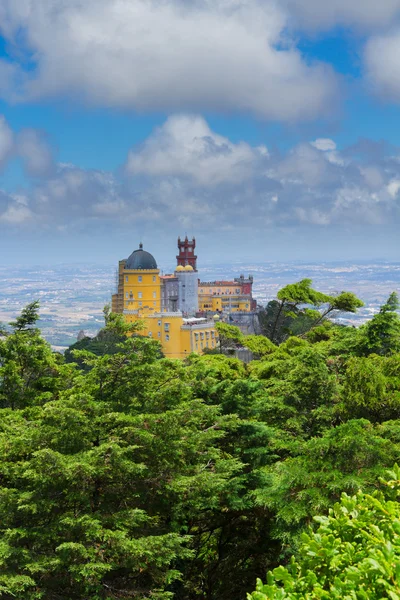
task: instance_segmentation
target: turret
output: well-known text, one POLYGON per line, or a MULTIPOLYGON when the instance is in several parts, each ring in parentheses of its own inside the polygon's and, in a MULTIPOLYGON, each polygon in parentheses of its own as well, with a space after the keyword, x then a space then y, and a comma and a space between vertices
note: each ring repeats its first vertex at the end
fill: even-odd
POLYGON ((194 271, 197 271, 197 257, 194 253, 196 245, 196 242, 194 236, 190 242, 187 235, 183 241, 179 236, 178 241, 178 247, 179 253, 176 257, 178 266, 186 267, 188 265, 192 267, 194 271))

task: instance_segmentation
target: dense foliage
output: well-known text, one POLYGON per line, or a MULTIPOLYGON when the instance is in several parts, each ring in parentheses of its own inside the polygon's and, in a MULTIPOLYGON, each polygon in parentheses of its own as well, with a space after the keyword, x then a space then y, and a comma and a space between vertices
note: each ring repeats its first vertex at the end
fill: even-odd
POLYGON ((257 583, 257 590, 247 597, 250 600, 379 600, 386 598, 397 600, 400 596, 400 470, 396 464, 394 471, 388 474, 389 479, 383 482, 386 487, 385 494, 366 495, 361 492, 351 498, 344 493, 340 503, 336 503, 327 516, 314 517, 319 526, 317 531, 303 534, 300 548, 298 561, 293 559, 287 569, 281 566, 268 573, 268 582, 264 585, 260 579, 257 583))
MULTIPOLYGON (((326 318, 335 310, 355 310, 358 301, 352 294, 335 301, 314 295, 309 283, 285 291, 276 302, 293 303, 300 296, 321 305, 311 324, 296 337, 284 335, 274 342, 262 336, 243 336, 236 328, 221 323, 221 336, 250 348, 258 358, 247 365, 223 354, 191 356, 184 362, 162 358, 158 342, 139 336, 118 316, 106 312, 106 327, 93 344, 80 344, 65 358, 53 352, 36 327, 38 307, 34 302, 3 333, 0 342, 0 597, 6 600, 109 600, 120 599, 229 600, 243 598, 259 583, 253 598, 325 598, 336 585, 339 594, 372 581, 378 599, 400 597, 394 586, 377 582, 396 577, 381 559, 379 541, 363 544, 352 523, 366 535, 381 529, 397 560, 397 487, 381 482, 386 470, 400 460, 400 321, 396 294, 391 296, 378 314, 360 328, 337 326, 326 318), (363 547, 359 570, 352 580, 351 556, 358 556, 363 547), (326 575, 328 560, 332 571, 344 571, 340 581, 326 575), (315 515, 320 515, 320 530, 315 531, 315 515), (285 569, 291 555, 299 556, 285 569), (382 521, 379 502, 386 512, 382 521)), ((278 319, 274 335, 283 329, 278 319)), ((366 598, 349 593, 348 598, 366 598)))

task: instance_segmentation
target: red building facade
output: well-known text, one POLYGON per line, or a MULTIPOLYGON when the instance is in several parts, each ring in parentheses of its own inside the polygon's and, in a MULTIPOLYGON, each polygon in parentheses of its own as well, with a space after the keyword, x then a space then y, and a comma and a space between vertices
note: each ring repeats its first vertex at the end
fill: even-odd
POLYGON ((197 256, 193 253, 195 252, 196 242, 194 237, 190 241, 187 236, 182 241, 179 236, 178 241, 178 246, 179 254, 176 256, 177 260, 177 266, 184 266, 190 265, 194 271, 197 271, 197 256))

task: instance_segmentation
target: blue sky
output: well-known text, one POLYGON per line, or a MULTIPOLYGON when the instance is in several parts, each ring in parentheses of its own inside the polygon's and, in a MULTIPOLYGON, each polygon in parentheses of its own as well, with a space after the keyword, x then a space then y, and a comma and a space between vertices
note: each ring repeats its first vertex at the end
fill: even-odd
POLYGON ((134 0, 69 0, 0 0, 0 262, 114 262, 131 252, 141 238, 156 255, 174 251, 176 236, 195 233, 204 258, 279 260, 399 259, 400 185, 400 0, 387 0, 379 6, 371 0, 333 0, 328 4, 315 0, 192 0, 134 0))

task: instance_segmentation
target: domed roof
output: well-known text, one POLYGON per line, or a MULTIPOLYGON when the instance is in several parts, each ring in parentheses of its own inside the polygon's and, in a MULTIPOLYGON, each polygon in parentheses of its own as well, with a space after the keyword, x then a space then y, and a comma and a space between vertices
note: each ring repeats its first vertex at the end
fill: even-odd
POLYGON ((175 270, 176 271, 180 272, 185 270, 185 267, 182 265, 178 265, 175 270))
POLYGON ((190 265, 186 265, 184 268, 185 271, 193 271, 193 267, 190 265))
POLYGON ((125 269, 134 270, 138 270, 143 269, 148 270, 157 269, 157 264, 153 256, 148 252, 143 250, 143 245, 141 242, 139 245, 139 249, 134 251, 129 257, 125 264, 125 269))

